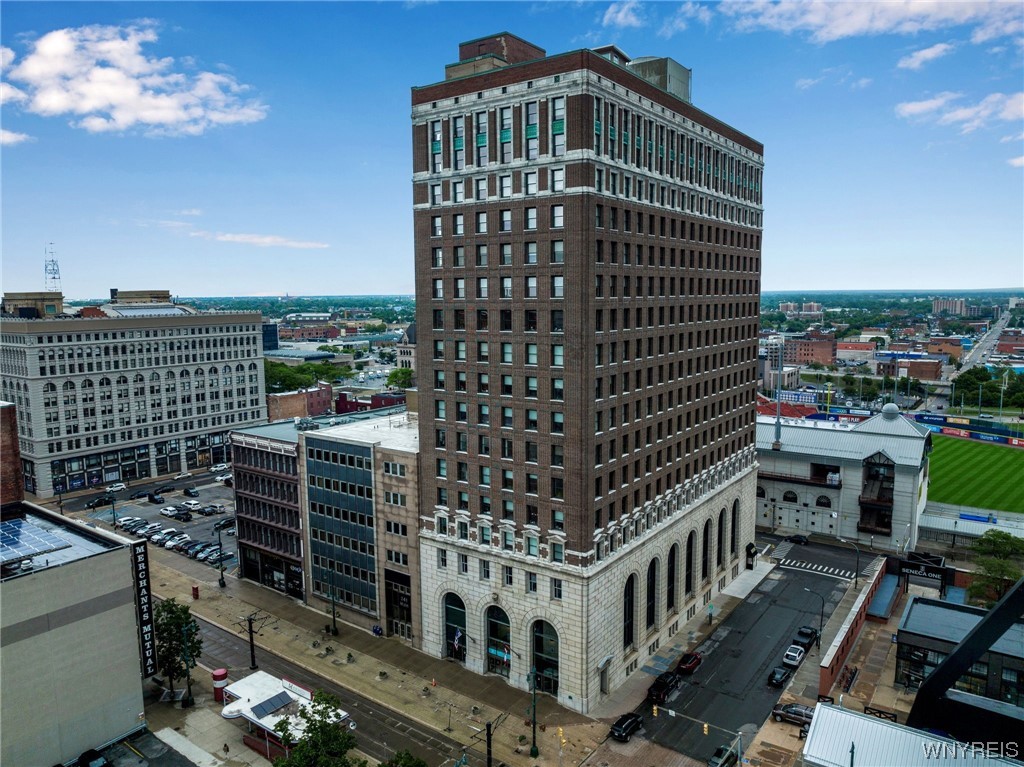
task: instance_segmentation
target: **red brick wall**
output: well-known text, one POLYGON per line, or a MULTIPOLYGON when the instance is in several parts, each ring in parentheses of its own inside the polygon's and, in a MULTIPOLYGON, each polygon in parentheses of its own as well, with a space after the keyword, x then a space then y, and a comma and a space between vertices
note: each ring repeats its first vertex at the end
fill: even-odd
POLYGON ((0 505, 24 500, 24 485, 19 445, 18 440, 16 407, 12 404, 4 404, 0 409, 0 505))

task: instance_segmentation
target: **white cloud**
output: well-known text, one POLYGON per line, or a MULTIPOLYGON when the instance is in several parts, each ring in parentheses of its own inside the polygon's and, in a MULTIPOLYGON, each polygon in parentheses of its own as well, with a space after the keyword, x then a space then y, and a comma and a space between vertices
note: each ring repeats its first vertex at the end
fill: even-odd
POLYGON ((805 90, 823 81, 824 76, 816 78, 803 78, 796 80, 795 87, 801 90, 805 90))
POLYGON ((34 141, 34 138, 26 134, 14 132, 4 129, 0 129, 0 145, 5 146, 9 146, 14 145, 28 141, 34 141))
POLYGON ((813 40, 822 43, 863 35, 896 34, 913 34, 964 25, 973 26, 971 41, 977 43, 1005 36, 1019 35, 1024 29, 1024 20, 1018 3, 999 0, 976 0, 972 2, 937 2, 929 0, 866 0, 854 2, 834 2, 830 0, 726 0, 717 6, 722 13, 734 18, 737 28, 743 31, 766 29, 788 33, 807 32, 813 40))
POLYGON ((35 40, 29 53, 8 71, 9 79, 25 89, 24 109, 42 116, 72 115, 72 125, 91 132, 120 132, 138 129, 148 135, 199 135, 214 126, 263 120, 269 109, 257 99, 245 96, 249 88, 229 75, 202 71, 193 73, 170 57, 158 58, 146 55, 142 47, 158 40, 156 25, 145 20, 132 26, 92 26, 54 30, 35 40))
POLYGON ((966 106, 953 109, 943 114, 938 120, 939 124, 952 125, 959 125, 961 134, 969 133, 986 126, 993 121, 1019 121, 1024 119, 1024 92, 1008 95, 1000 93, 990 94, 973 106, 966 106))
POLYGON ((15 58, 15 54, 13 50, 5 46, 0 46, 0 71, 6 70, 14 59, 15 58))
POLYGON ((1006 143, 1024 141, 1024 133, 1016 135, 1009 135, 1005 136, 1000 139, 1000 143, 1006 143))
POLYGON ((202 216, 202 210, 197 208, 190 208, 177 211, 177 215, 184 216, 202 216))
POLYGON ((930 99, 914 102, 904 102, 897 105, 895 109, 898 116, 907 118, 912 117, 916 117, 940 110, 953 99, 959 98, 962 94, 951 92, 943 92, 930 99))
POLYGON ((26 101, 29 97, 23 91, 6 82, 0 82, 0 105, 5 104, 13 104, 26 101))
POLYGON ((237 233, 219 233, 204 231, 190 232, 190 236, 221 242, 242 243, 262 247, 279 247, 295 249, 324 249, 330 247, 327 243, 308 241, 300 241, 290 240, 279 236, 237 233))
POLYGON ((858 90, 866 88, 870 86, 873 81, 872 78, 862 77, 852 83, 850 87, 854 90, 858 90))
POLYGON ((614 2, 607 9, 602 20, 602 26, 607 27, 630 28, 638 28, 645 25, 639 14, 640 6, 639 0, 625 0, 625 2, 614 2))
POLYGON ((712 22, 712 14, 709 8, 705 5, 693 2, 686 2, 664 21, 658 33, 660 37, 670 38, 677 33, 684 31, 688 28, 690 20, 695 20, 706 26, 712 22))
POLYGON ((1020 156, 1007 160, 1008 164, 1014 167, 1024 167, 1024 156, 1020 156))
POLYGON ((928 48, 922 49, 900 59, 897 64, 898 68, 905 69, 918 70, 922 68, 924 64, 931 62, 948 54, 954 50, 954 46, 947 43, 938 43, 928 48))

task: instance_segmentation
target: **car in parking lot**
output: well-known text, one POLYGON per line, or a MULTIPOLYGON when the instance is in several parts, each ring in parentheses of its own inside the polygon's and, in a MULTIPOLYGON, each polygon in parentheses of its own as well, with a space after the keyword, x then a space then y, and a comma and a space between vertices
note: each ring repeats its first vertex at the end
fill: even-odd
POLYGON ((809 626, 804 626, 799 628, 791 643, 801 647, 805 650, 810 650, 811 646, 814 645, 818 638, 818 630, 809 626))
POLYGON ((213 544, 212 546, 200 552, 196 557, 197 561, 207 561, 211 557, 220 553, 221 549, 219 545, 213 544))
POLYGON ((157 493, 150 493, 147 497, 149 503, 156 504, 161 504, 165 502, 165 500, 163 496, 157 493))
POLYGON ((183 471, 174 476, 175 480, 191 478, 192 476, 191 472, 187 471, 183 471))
POLYGON ((656 704, 664 703, 671 693, 679 687, 681 680, 674 672, 664 672, 658 676, 648 689, 646 699, 650 702, 656 704))
POLYGON ((216 542, 206 542, 202 546, 189 550, 189 555, 191 558, 198 559, 200 555, 212 549, 217 546, 216 542))
POLYGON ((677 674, 693 674, 702 662, 702 657, 701 653, 695 652, 686 652, 680 659, 675 670, 677 674))
POLYGON ((234 558, 234 552, 222 551, 210 557, 206 560, 209 565, 217 565, 223 562, 226 562, 234 558))
POLYGON ((772 711, 772 717, 778 722, 788 722, 801 725, 808 724, 813 720, 814 710, 812 707, 800 704, 777 704, 772 711))
POLYGON ((98 496, 92 499, 85 504, 85 508, 90 510, 105 505, 111 504, 115 499, 113 495, 103 494, 105 495, 98 496))
POLYGON ((168 506, 160 509, 160 515, 168 517, 172 517, 176 514, 178 510, 176 506, 168 506))
POLYGON ((179 544, 192 539, 190 535, 183 533, 179 533, 168 538, 163 543, 164 549, 171 549, 175 548, 179 544))
POLYGON ((176 489, 174 485, 168 484, 169 485, 164 485, 157 488, 153 491, 156 494, 161 494, 167 492, 172 492, 176 489))
POLYGON ((158 522, 151 522, 135 528, 131 531, 136 535, 143 537, 148 537, 148 535, 156 532, 159 530, 163 529, 163 525, 158 522))
POLYGON ((184 546, 180 549, 181 553, 185 554, 190 556, 192 552, 199 549, 204 546, 208 545, 208 542, 200 541, 191 541, 184 546))
POLYGON ((217 508, 213 505, 206 505, 198 510, 198 513, 204 516, 211 516, 218 513, 217 508))
POLYGON ((212 473, 224 472, 228 470, 229 465, 225 463, 220 463, 212 465, 209 469, 209 472, 212 473))
POLYGON ((216 532, 216 530, 224 530, 228 528, 233 527, 236 523, 236 517, 230 517, 218 521, 214 524, 213 528, 216 532))
POLYGON ((782 664, 789 667, 794 668, 798 667, 804 658, 805 654, 805 650, 801 647, 797 645, 790 645, 783 657, 782 664))
POLYGON ((732 767, 738 763, 738 756, 736 750, 730 745, 724 745, 718 747, 707 763, 708 767, 732 767))
POLYGON ((222 482, 227 482, 233 480, 233 475, 230 473, 224 473, 215 477, 216 480, 222 482))
POLYGON ((771 670, 767 681, 768 685, 779 688, 783 687, 792 675, 792 670, 784 666, 776 666, 771 670))
POLYGON ((188 497, 193 498, 199 497, 199 492, 195 487, 186 488, 182 491, 184 495, 188 497))
POLYGON ((150 535, 149 538, 150 542, 162 545, 167 540, 172 537, 179 534, 179 531, 174 528, 166 528, 150 535))
POLYGON ((133 493, 129 496, 130 500, 144 499, 149 495, 149 491, 145 490, 140 490, 133 493))
POLYGON ((198 502, 193 500, 185 501, 180 505, 186 509, 190 511, 197 511, 201 509, 203 505, 198 502))
POLYGON ((635 712, 630 712, 620 716, 611 727, 610 732, 610 736, 614 739, 621 742, 629 742, 632 735, 642 728, 644 724, 643 717, 635 712))
POLYGON ((807 535, 797 534, 787 536, 784 540, 787 542, 795 543, 801 545, 807 545, 809 542, 807 535))
POLYGON ((122 491, 126 489, 127 485, 123 482, 116 482, 104 488, 107 493, 112 493, 122 491))
POLYGON ((141 518, 132 516, 127 516, 121 517, 117 520, 116 526, 123 529, 132 523, 136 521, 141 521, 141 518))
POLYGON ((122 526, 122 530, 129 532, 133 532, 146 525, 150 524, 148 520, 137 518, 128 518, 131 520, 122 526))
POLYGON ((171 517, 176 520, 185 522, 192 521, 193 517, 191 513, 187 510, 177 509, 174 515, 171 517))

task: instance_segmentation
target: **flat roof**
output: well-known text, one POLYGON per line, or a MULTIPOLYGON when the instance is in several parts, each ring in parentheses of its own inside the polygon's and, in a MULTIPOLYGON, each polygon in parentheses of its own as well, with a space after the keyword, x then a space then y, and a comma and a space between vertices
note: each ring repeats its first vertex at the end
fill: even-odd
MULTIPOLYGON (((273 676, 259 669, 246 677, 224 688, 225 694, 232 700, 224 705, 221 713, 224 718, 242 718, 272 732, 279 721, 288 720, 293 734, 300 735, 304 732, 305 722, 298 714, 300 710, 311 705, 312 692, 290 681, 273 676)), ((348 713, 339 709, 339 722, 348 719, 348 713)))
POLYGON ((0 573, 0 580, 6 580, 30 573, 58 567, 108 551, 129 546, 129 540, 91 527, 86 523, 61 516, 46 509, 27 502, 4 505, 2 522, 6 533, 0 543, 0 559, 4 564, 0 573), (38 543, 37 554, 29 550, 38 543))
POLYGON ((852 764, 874 767, 885 765, 898 765, 902 767, 936 767, 980 763, 988 765, 1020 765, 1016 761, 996 756, 982 759, 967 746, 951 739, 834 705, 818 703, 803 748, 803 765, 818 767, 848 767, 852 764))
MULTIPOLYGON (((914 597, 905 608, 898 630, 923 637, 947 641, 958 645, 986 614, 986 610, 965 605, 920 597, 914 597)), ((1019 619, 995 642, 986 651, 1024 660, 1024 619, 1019 619)))
MULTIPOLYGON (((315 430, 307 429, 303 430, 298 428, 295 419, 289 419, 233 430, 232 434, 247 435, 296 444, 300 433, 314 431, 320 435, 324 430, 343 425, 392 418, 407 418, 405 405, 401 404, 373 410, 355 412, 338 415, 326 415, 300 420, 314 423, 319 427, 315 430)), ((372 441, 381 441, 379 438, 372 441)))
POLYGON ((382 448, 414 452, 418 451, 418 423, 409 417, 407 411, 402 413, 380 418, 359 420, 321 430, 309 435, 342 441, 354 441, 374 444, 378 443, 382 448))

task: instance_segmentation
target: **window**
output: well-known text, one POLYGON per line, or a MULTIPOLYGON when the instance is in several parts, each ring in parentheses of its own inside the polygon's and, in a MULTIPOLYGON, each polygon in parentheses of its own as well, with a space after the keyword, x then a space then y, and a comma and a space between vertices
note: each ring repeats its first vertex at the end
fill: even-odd
POLYGON ((527 160, 537 160, 539 153, 538 112, 538 102, 532 101, 525 104, 525 134, 526 138, 525 153, 527 160))
POLYGON ((458 340, 456 343, 456 347, 455 360, 466 360, 466 342, 462 340, 458 340))
POLYGON ((510 566, 503 566, 503 582, 505 586, 510 587, 513 585, 513 568, 510 566))
POLYGON ((551 412, 551 433, 558 434, 564 433, 564 414, 560 412, 551 412))
POLYGON ((485 341, 477 341, 477 361, 485 362, 489 360, 489 343, 485 341))
POLYGON ((536 398, 538 395, 538 378, 535 376, 528 376, 525 380, 525 396, 528 398, 536 398))
POLYGON ((552 228, 561 228, 564 224, 564 205, 553 205, 551 208, 551 224, 552 228))
POLYGON ((511 343, 504 342, 506 343, 501 343, 501 362, 504 364, 511 364, 513 361, 513 348, 511 343))
POLYGON ((827 496, 822 495, 817 497, 815 505, 820 508, 831 508, 832 504, 831 499, 827 496))
POLYGON ((551 298, 564 298, 564 277, 560 275, 551 276, 551 298))
POLYGON ((502 210, 500 213, 500 232, 512 232, 512 210, 502 210))
POLYGON ((530 265, 537 263, 537 242, 526 242, 524 245, 524 263, 530 265))
POLYGON ((511 375, 503 375, 501 381, 501 396, 511 396, 513 393, 513 380, 511 375))
POLYGON ((502 548, 505 550, 510 551, 514 550, 514 532, 510 530, 503 530, 501 535, 502 541, 502 548))
POLYGON ((538 345, 534 343, 529 343, 525 345, 525 364, 530 365, 538 365, 538 345))
POLYGON ((436 462, 436 477, 443 478, 447 477, 447 460, 438 458, 436 462))
POLYGON ((501 298, 510 299, 512 298, 512 277, 501 277, 501 298))
POLYGON ((456 278, 454 281, 454 298, 459 299, 463 299, 466 297, 465 292, 465 278, 456 278))
POLYGON ((482 486, 490 486, 491 482, 491 471, 490 467, 482 466, 479 469, 479 484, 482 486))
MULTIPOLYGON (((563 168, 556 168, 551 170, 551 192, 564 192, 565 188, 565 172, 563 168)), ((564 152, 564 136, 563 138, 563 154, 564 152)))
POLYGON ((435 216, 431 218, 431 236, 438 237, 442 236, 442 225, 440 216, 435 216))
POLYGON ((443 279, 434 279, 432 282, 432 297, 435 299, 443 299, 444 295, 443 286, 443 279))
POLYGON ((499 179, 500 198, 506 198, 511 197, 512 189, 512 179, 511 175, 502 175, 499 179))
POLYGON ((534 409, 527 409, 526 414, 525 429, 535 431, 538 427, 538 411, 534 409))
POLYGON ((453 214, 453 235, 460 236, 464 234, 464 214, 453 214))
POLYGON ((442 202, 441 193, 441 184, 430 184, 430 205, 438 205, 442 202))
POLYGON ((554 530, 560 531, 564 530, 564 511, 560 509, 552 509, 552 515, 551 528, 554 530))
POLYGON ((435 418, 440 419, 446 419, 446 403, 442 400, 435 400, 435 418))
MULTIPOLYGON (((487 178, 478 178, 475 182, 476 191, 475 192, 475 199, 480 200, 486 200, 488 195, 487 192, 487 178)), ((486 164, 486 162, 480 162, 480 158, 478 156, 478 165, 482 166, 486 164)), ((486 146, 483 147, 486 154, 486 146)))
POLYGON ((559 264, 564 263, 564 241, 560 240, 555 240, 551 242, 550 262, 559 264))
POLYGON ((445 371, 439 370, 434 370, 434 377, 435 378, 434 385, 435 389, 443 390, 446 388, 445 375, 445 371))
POLYGON ((476 251, 476 266, 484 267, 488 265, 488 249, 487 245, 478 245, 476 251))
POLYGON ((789 503, 796 503, 798 500, 797 494, 792 491, 786 491, 783 495, 783 501, 789 503))
POLYGON ((442 569, 447 568, 447 551, 444 549, 438 549, 438 568, 442 569))
POLYGON ((465 189, 463 181, 457 181, 452 184, 453 203, 461 203, 465 201, 465 189))
POLYGON ((444 358, 444 340, 435 340, 433 343, 433 359, 437 359, 439 360, 444 358))
POLYGON ((384 461, 383 466, 384 474, 401 477, 406 476, 406 465, 395 462, 384 461))
POLYGON ((563 584, 561 579, 553 578, 550 581, 550 595, 551 599, 556 600, 562 599, 563 593, 563 584))
POLYGON ((479 576, 481 580, 490 580, 491 576, 490 569, 490 562, 482 558, 479 562, 479 576))
POLYGON ((432 248, 432 268, 441 268, 443 265, 443 248, 432 248))
MULTIPOLYGON (((512 247, 511 243, 502 243, 500 247, 500 265, 507 266, 512 264, 512 247)), ((511 225, 510 221, 508 225, 511 225)))
POLYGON ((488 298, 488 278, 485 277, 481 277, 477 279, 477 293, 476 291, 477 298, 488 298))
POLYGON ((514 490, 514 471, 507 469, 502 471, 502 489, 507 490, 514 490))
POLYGON ((528 593, 537 593, 537 577, 536 573, 530 572, 526 572, 526 589, 528 593))
POLYGON ((539 555, 539 540, 537 537, 528 535, 524 537, 525 549, 525 555, 535 557, 539 555))
POLYGON ((564 445, 551 445, 551 466, 564 466, 564 445))
POLYGON ((477 423, 480 425, 490 425, 489 405, 485 404, 478 404, 478 416, 477 423))
POLYGON ((537 289, 537 276, 528 276, 524 278, 525 296, 527 298, 538 298, 537 289))
POLYGON ((455 246, 453 250, 453 265, 457 267, 465 267, 465 250, 464 246, 455 246))
POLYGON ((468 555, 459 553, 458 556, 458 570, 460 575, 464 575, 468 574, 468 555))
POLYGON ((524 209, 524 230, 537 230, 537 208, 532 207, 524 209))
POLYGON ((538 175, 536 171, 524 172, 523 178, 524 186, 524 193, 528 195, 533 195, 537 194, 538 188, 538 175))
POLYGON ((551 346, 551 363, 553 366, 562 367, 564 364, 564 346, 560 344, 555 344, 551 346))
POLYGON ((554 333, 559 333, 564 332, 564 311, 560 309, 556 310, 551 310, 550 317, 551 315, 551 324, 550 331, 554 333))
POLYGON ((476 233, 483 234, 487 232, 487 212, 478 212, 475 214, 476 226, 476 233))
POLYGON ((499 143, 500 143, 500 162, 507 163, 512 161, 512 144, 511 140, 512 126, 512 107, 501 107, 498 111, 499 143))
POLYGON ((557 542, 552 542, 550 545, 552 562, 559 563, 564 562, 564 544, 557 542))

